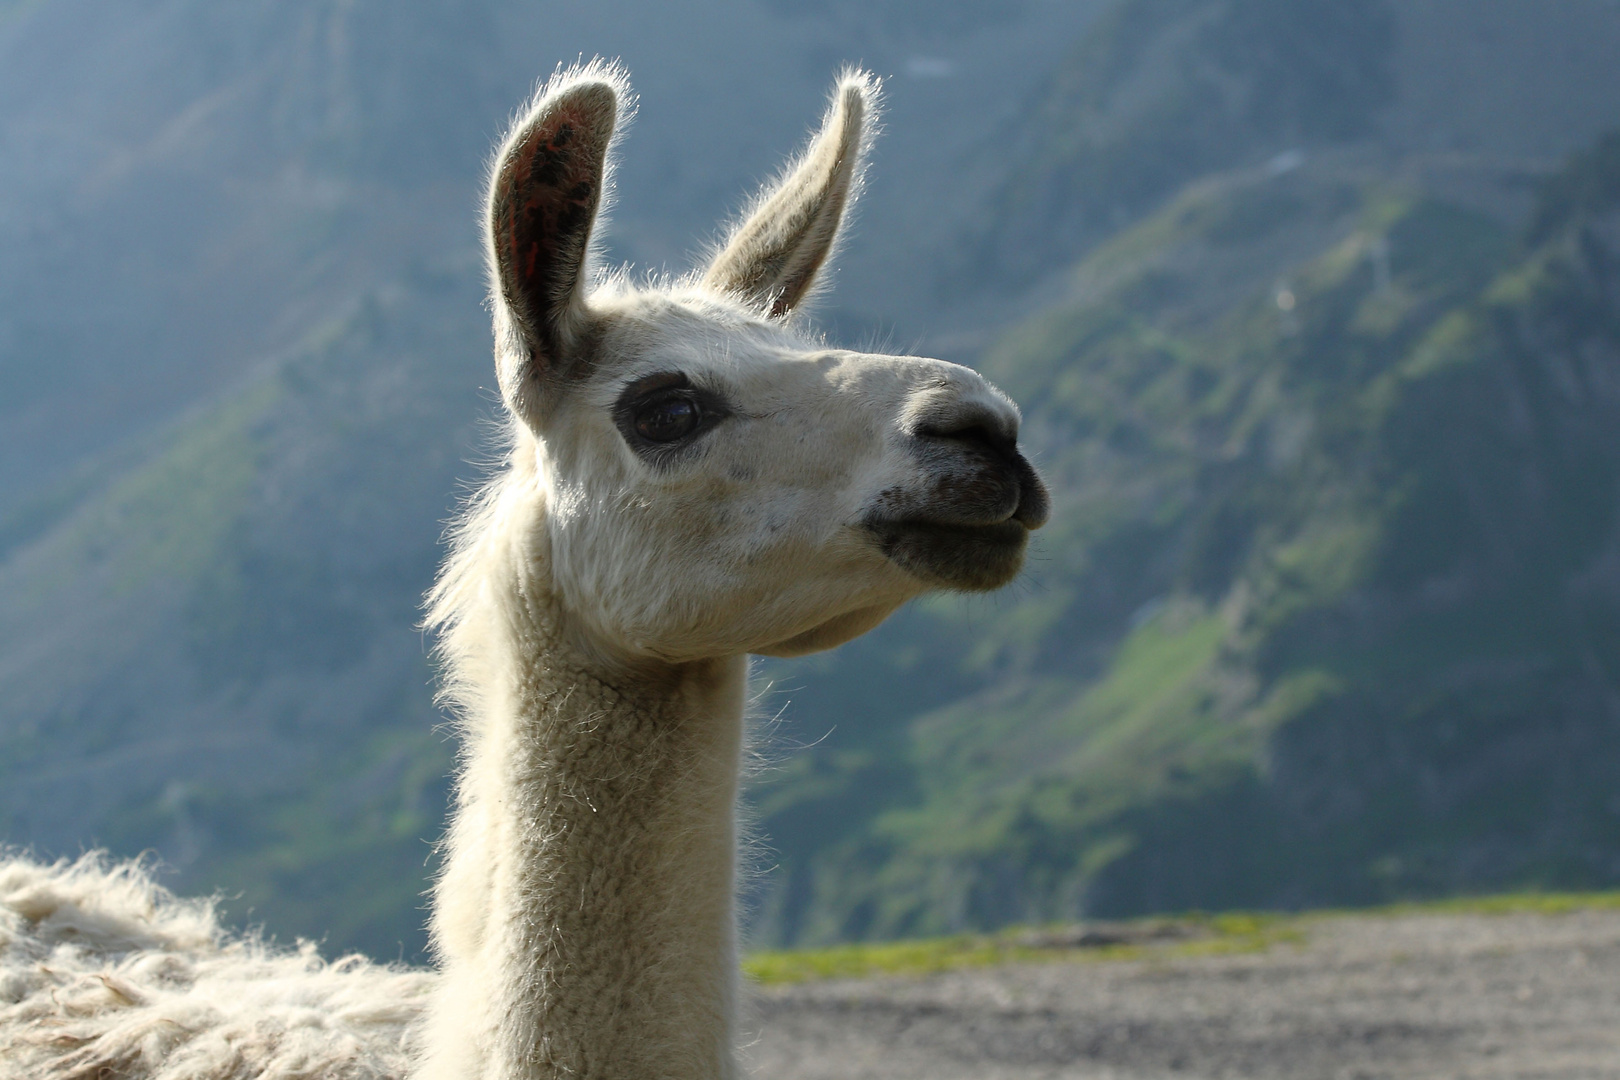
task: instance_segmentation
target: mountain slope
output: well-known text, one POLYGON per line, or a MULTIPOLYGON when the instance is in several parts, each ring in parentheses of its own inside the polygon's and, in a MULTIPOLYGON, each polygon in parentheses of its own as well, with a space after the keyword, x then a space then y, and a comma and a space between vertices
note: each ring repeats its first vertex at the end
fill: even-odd
MULTIPOLYGON (((986 370, 1029 406, 1029 439, 1053 485, 1055 511, 1029 595, 998 610, 937 608, 966 657, 995 673, 944 709, 907 709, 883 731, 883 795, 857 825, 793 833, 843 795, 807 761, 761 789, 767 833, 783 818, 796 844, 764 902, 762 934, 785 939, 891 936, 1057 918, 1186 908, 1351 903, 1482 888, 1612 884, 1620 875, 1613 834, 1620 765, 1620 388, 1620 140, 1609 139, 1548 184, 1528 238, 1518 243, 1491 218, 1333 161, 1205 183, 1093 254, 1074 273, 1073 298, 1011 332, 986 360, 986 370)), ((833 745, 819 768, 836 776, 849 749, 833 745)), ((819 677, 852 682, 835 659, 819 677)))
POLYGON ((1012 128, 993 143, 1008 164, 976 227, 965 234, 949 277, 954 295, 1024 289, 1137 219, 1202 175, 1349 144, 1378 147, 1395 154, 1442 153, 1498 164, 1563 156, 1620 122, 1614 70, 1620 59, 1620 23, 1610 0, 1575 0, 1550 6, 1533 0, 1498 0, 1485 6, 1468 0, 1343 0, 1328 5, 1282 0, 1118 0, 1045 77, 1028 110, 1029 122, 1012 128))
POLYGON ((885 324, 940 331, 918 349, 978 363, 1026 405, 1028 440, 1053 481, 1056 513, 1018 586, 991 597, 928 600, 836 654, 761 667, 761 767, 749 794, 761 841, 753 894, 759 941, 822 941, 1161 907, 1338 902, 1504 884, 1612 882, 1613 513, 1612 144, 1537 191, 1554 155, 1620 117, 1612 0, 1359 2, 1311 11, 1269 0, 1122 0, 1058 62, 1099 4, 960 3, 939 23, 921 5, 729 1, 701 14, 616 0, 589 7, 304 2, 202 10, 193 0, 50 0, 0 9, 0 286, 0 839, 69 854, 88 842, 161 854, 182 890, 227 890, 233 913, 386 957, 420 948, 421 900, 451 749, 438 735, 416 609, 458 481, 474 475, 489 367, 473 228, 479 159, 499 117, 557 52, 623 52, 647 98, 626 149, 615 250, 654 265, 679 256, 812 119, 836 64, 863 55, 890 78, 890 126, 828 319, 844 345, 885 324), (979 245, 951 297, 930 291, 966 234, 979 245), (1015 102, 1050 73, 1022 120, 1015 102))
POLYGON ((481 441, 475 418, 490 411, 475 391, 487 360, 454 347, 482 327, 478 298, 461 268, 366 300, 329 323, 247 385, 158 439, 60 521, 0 565, 0 690, 8 704, 0 738, 0 833, 59 853, 96 842, 120 851, 157 850, 191 890, 231 889, 233 913, 265 909, 281 932, 323 935, 388 956, 406 939, 419 948, 416 914, 427 848, 442 815, 449 746, 438 736, 425 645, 412 627, 438 558, 437 534, 481 441))

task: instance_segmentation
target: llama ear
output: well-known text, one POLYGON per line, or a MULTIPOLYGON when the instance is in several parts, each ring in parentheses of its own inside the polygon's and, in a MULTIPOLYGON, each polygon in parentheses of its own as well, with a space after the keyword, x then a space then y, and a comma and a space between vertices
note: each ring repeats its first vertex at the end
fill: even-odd
POLYGON ((489 255, 494 290, 498 365, 503 394, 514 405, 529 399, 532 381, 563 364, 581 326, 592 230, 607 182, 608 153, 618 118, 623 77, 614 67, 598 63, 553 77, 507 136, 496 158, 488 199, 489 255))
POLYGON ((765 189, 709 266, 701 281, 705 287, 766 306, 772 318, 782 318, 793 312, 813 289, 818 272, 834 249, 847 207, 859 190, 862 164, 878 102, 879 82, 868 72, 848 71, 839 80, 831 108, 821 129, 804 153, 777 183, 765 189))

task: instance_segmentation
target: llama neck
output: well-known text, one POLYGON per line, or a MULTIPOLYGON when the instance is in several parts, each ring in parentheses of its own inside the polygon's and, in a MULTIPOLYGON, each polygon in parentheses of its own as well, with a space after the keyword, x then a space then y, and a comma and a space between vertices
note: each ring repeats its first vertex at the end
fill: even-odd
POLYGON ((445 869, 436 889, 432 930, 445 977, 429 1026, 423 1074, 435 1080, 658 1077, 727 1080, 735 1074, 731 1044, 735 995, 735 806, 746 676, 743 656, 679 666, 610 667, 569 646, 554 612, 544 603, 517 603, 501 614, 502 632, 484 642, 494 654, 478 715, 470 716, 445 869))

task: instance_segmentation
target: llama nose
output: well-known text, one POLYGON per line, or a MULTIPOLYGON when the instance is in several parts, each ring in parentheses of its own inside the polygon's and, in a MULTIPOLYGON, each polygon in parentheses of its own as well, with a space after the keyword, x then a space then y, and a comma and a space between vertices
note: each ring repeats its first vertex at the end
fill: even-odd
POLYGON ((1002 454, 1015 452, 1020 420, 1016 408, 988 387, 970 386, 950 386, 943 395, 936 390, 918 397, 913 407, 911 428, 916 436, 928 438, 953 439, 994 450, 1002 454))
POLYGON ((919 437, 946 440, 959 443, 985 453, 994 458, 1004 458, 1019 454, 1016 447, 1017 421, 1008 422, 1005 418, 985 410, 975 411, 927 422, 920 426, 916 433, 919 437))
POLYGON ((924 422, 917 430, 918 437, 939 440, 960 445, 974 455, 1009 469, 1017 479, 1018 501, 1009 517, 1032 530, 1041 527, 1049 517, 1049 497, 1043 483, 1033 467, 1017 446, 1018 420, 1015 412, 976 406, 924 422))

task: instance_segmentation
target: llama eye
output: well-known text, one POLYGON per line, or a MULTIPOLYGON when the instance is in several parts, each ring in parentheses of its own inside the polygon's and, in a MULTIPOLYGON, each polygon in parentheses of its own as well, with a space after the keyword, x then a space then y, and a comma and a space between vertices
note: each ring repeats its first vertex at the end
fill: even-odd
POLYGON ((697 428, 702 417, 701 411, 696 401, 683 395, 674 395, 658 399, 641 409, 636 415, 634 424, 637 434, 651 442, 660 443, 673 442, 686 436, 697 428))

